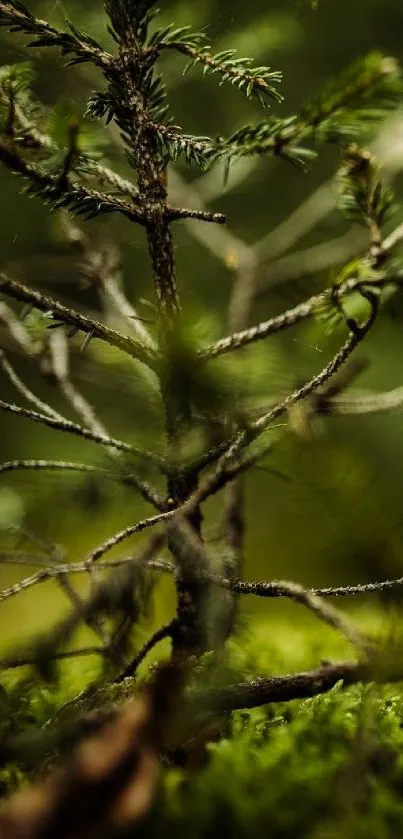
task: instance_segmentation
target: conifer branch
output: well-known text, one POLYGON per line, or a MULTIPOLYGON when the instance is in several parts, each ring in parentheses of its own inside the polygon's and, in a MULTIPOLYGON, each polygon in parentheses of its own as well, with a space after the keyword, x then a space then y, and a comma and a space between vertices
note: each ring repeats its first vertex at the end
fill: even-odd
POLYGON ((0 26, 6 27, 13 32, 20 32, 32 36, 33 40, 28 45, 32 47, 57 47, 63 56, 73 56, 68 60, 69 65, 85 62, 91 62, 105 71, 109 70, 113 62, 113 58, 91 37, 80 32, 70 23, 70 32, 65 32, 58 30, 46 22, 37 18, 18 0, 0 0, 0 26))
POLYGON ((134 535, 141 532, 146 529, 154 527, 167 521, 175 515, 176 510, 169 510, 139 521, 115 534, 110 538, 105 541, 91 552, 86 559, 86 564, 87 570, 104 555, 115 547, 119 545, 124 541, 134 535))
POLYGON ((21 471, 67 471, 80 472, 101 475, 107 477, 114 477, 112 473, 105 469, 91 465, 64 461, 57 461, 38 459, 32 459, 26 460, 16 460, 0 463, 0 474, 21 471))
POLYGON ((13 472, 28 471, 38 472, 42 471, 46 471, 76 472, 97 475, 123 485, 133 487, 150 503, 157 509, 162 509, 164 504, 162 497, 146 482, 138 477, 132 470, 120 472, 82 463, 39 459, 19 459, 0 463, 0 474, 4 474, 13 472))
POLYGON ((79 313, 51 298, 12 279, 1 273, 0 278, 0 294, 6 294, 19 302, 31 305, 46 314, 52 319, 73 327, 87 335, 102 340, 132 357, 153 368, 156 362, 155 356, 149 347, 144 346, 133 338, 110 328, 103 324, 79 313))
POLYGON ((156 32, 150 40, 150 47, 159 52, 165 50, 174 50, 182 54, 190 59, 184 70, 184 74, 199 63, 203 67, 204 76, 208 73, 220 76, 220 85, 227 82, 244 92, 247 97, 257 96, 263 106, 266 102, 266 97, 271 98, 277 102, 281 102, 283 98, 275 86, 281 82, 283 74, 266 67, 253 67, 252 59, 236 57, 236 50, 232 49, 223 51, 213 55, 203 32, 192 33, 189 26, 176 29, 172 26, 156 32))
POLYGON ((54 417, 23 408, 17 405, 0 400, 0 410, 41 423, 53 429, 73 434, 101 445, 132 454, 149 461, 160 467, 162 462, 159 457, 153 453, 136 448, 129 444, 119 440, 95 433, 86 428, 79 425, 68 420, 61 419, 59 420, 54 417))
POLYGON ((382 114, 395 107, 402 94, 402 85, 398 65, 394 60, 377 53, 372 53, 355 63, 340 77, 328 83, 321 92, 296 115, 282 119, 274 117, 254 125, 248 125, 238 130, 229 138, 218 141, 216 145, 216 158, 224 157, 230 161, 243 156, 273 154, 303 168, 317 155, 312 149, 302 144, 307 141, 316 142, 335 142, 344 143, 358 137, 372 125, 378 122, 382 114))
POLYGON ((18 173, 28 181, 27 192, 38 197, 55 209, 66 209, 79 216, 89 219, 104 214, 115 212, 123 214, 126 218, 143 226, 146 224, 146 217, 141 208, 136 206, 134 202, 129 203, 118 196, 100 192, 85 186, 82 183, 71 181, 58 175, 49 174, 36 163, 26 161, 11 145, 3 140, 0 140, 0 162, 12 171, 18 173))
MULTIPOLYGON (((51 565, 43 567, 37 572, 23 579, 0 592, 0 603, 1 603, 41 583, 54 579, 56 580, 73 575, 83 573, 88 573, 88 564, 84 562, 82 563, 60 563, 56 565, 51 565)), ((116 570, 120 568, 130 568, 137 567, 168 573, 172 573, 172 569, 169 563, 154 559, 152 557, 144 559, 143 554, 139 557, 125 558, 121 559, 101 562, 97 565, 99 570, 116 570)), ((30 560, 14 564, 35 565, 35 562, 30 560)))
POLYGON ((266 321, 237 333, 230 335, 199 351, 199 358, 204 361, 214 358, 231 351, 236 350, 297 325, 315 314, 324 306, 328 306, 333 294, 340 300, 351 293, 359 292, 367 287, 371 287, 375 290, 380 290, 390 285, 400 286, 403 282, 403 274, 395 270, 393 273, 381 272, 374 274, 369 280, 362 277, 350 277, 337 285, 333 286, 333 291, 328 289, 312 297, 300 304, 266 321))

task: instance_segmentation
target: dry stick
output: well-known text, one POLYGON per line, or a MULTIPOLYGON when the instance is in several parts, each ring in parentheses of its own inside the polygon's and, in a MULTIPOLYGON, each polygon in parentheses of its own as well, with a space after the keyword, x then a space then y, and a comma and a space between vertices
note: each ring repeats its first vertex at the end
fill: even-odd
MULTIPOLYGON (((0 564, 11 564, 17 566, 41 566, 39 582, 46 578, 42 577, 43 570, 47 574, 47 578, 54 578, 61 576, 87 573, 88 569, 86 562, 64 563, 43 567, 44 563, 38 555, 12 554, 0 553, 0 564)), ((249 582, 241 580, 231 580, 216 574, 205 573, 202 577, 213 584, 225 588, 234 587, 240 594, 279 598, 287 596, 277 581, 261 581, 249 582)), ((345 597, 363 594, 379 593, 403 586, 403 577, 381 581, 335 587, 313 588, 306 590, 311 594, 320 597, 345 597)), ((99 561, 97 567, 101 570, 114 569, 137 562, 136 558, 130 556, 111 560, 99 561)), ((175 575, 176 571, 175 566, 167 560, 152 559, 147 566, 152 569, 175 575)), ((28 585, 23 580, 24 585, 21 591, 35 584, 33 575, 28 585)))
MULTIPOLYGON (((208 578, 215 584, 227 588, 234 588, 237 592, 241 594, 272 598, 293 597, 293 594, 286 591, 284 585, 289 586, 281 581, 264 581, 248 582, 240 580, 236 581, 226 579, 217 575, 212 575, 208 578)), ((326 597, 344 597, 370 593, 380 593, 384 591, 403 586, 403 577, 383 581, 337 587, 313 588, 306 590, 309 595, 317 596, 321 598, 326 597)), ((292 582, 291 586, 295 586, 292 582)))
POLYGON ((55 320, 74 327, 88 335, 102 340, 154 369, 156 361, 154 353, 134 339, 108 327, 101 323, 81 314, 36 290, 30 288, 9 278, 1 272, 0 277, 0 293, 4 293, 20 302, 26 303, 49 315, 55 320))
MULTIPOLYGON (((88 566, 86 562, 80 563, 70 563, 41 567, 41 570, 29 576, 0 592, 0 604, 30 588, 44 582, 54 579, 58 581, 62 578, 79 573, 88 573, 88 566)), ((173 566, 168 563, 161 560, 154 559, 144 560, 143 556, 131 558, 124 558, 113 561, 99 563, 98 567, 100 571, 108 569, 115 569, 126 566, 129 567, 136 565, 161 572, 173 574, 174 570, 173 566)), ((22 560, 17 560, 11 564, 34 566, 38 561, 22 560)))

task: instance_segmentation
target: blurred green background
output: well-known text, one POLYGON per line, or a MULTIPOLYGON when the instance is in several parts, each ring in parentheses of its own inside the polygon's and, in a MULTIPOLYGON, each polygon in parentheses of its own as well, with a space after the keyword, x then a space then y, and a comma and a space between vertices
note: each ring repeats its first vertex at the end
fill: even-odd
MULTIPOLYGON (((403 415, 399 412, 382 416, 330 418, 301 436, 290 429, 277 445, 271 460, 276 473, 255 470, 247 480, 247 578, 291 578, 308 585, 340 584, 403 575, 403 415)), ((174 227, 182 299, 195 333, 204 340, 226 333, 227 306, 244 242, 250 245, 268 234, 267 265, 261 272, 267 291, 259 295, 253 311, 253 323, 280 311, 328 284, 337 268, 365 248, 365 234, 349 226, 337 210, 335 190, 323 187, 335 174, 341 155, 335 148, 323 148, 307 174, 281 161, 259 160, 253 166, 235 168, 225 189, 221 173, 213 172, 198 182, 198 172, 179 167, 177 173, 214 198, 209 206, 226 212, 233 241, 205 247, 182 222, 174 227), (315 210, 318 221, 293 244, 298 223, 315 210), (277 229, 301 204, 304 210, 288 226, 277 229), (290 241, 285 255, 281 235, 290 241)), ((213 0, 161 2, 161 19, 208 30, 215 52, 234 46, 260 63, 282 70, 284 102, 278 112, 293 113, 324 81, 367 52, 377 48, 403 62, 403 6, 399 0, 322 0, 314 11, 309 3, 286 0, 213 0)), ((33 548, 21 533, 26 531, 63 546, 69 560, 79 560, 102 540, 150 511, 129 489, 77 475, 27 473, 0 477, 0 550, 33 548)), ((67 242, 61 219, 22 193, 20 179, 0 170, 1 211, 0 238, 1 270, 89 313, 102 315, 102 305, 96 291, 83 285, 80 257, 67 242)), ((79 340, 72 341, 72 367, 75 386, 92 402, 111 434, 150 448, 161 448, 162 437, 158 403, 132 362, 94 342, 81 354, 79 340)), ((323 365, 340 340, 340 335, 328 336, 316 322, 265 342, 264 347, 244 354, 242 364, 257 402, 286 393, 323 365)), ((182 58, 169 55, 163 66, 175 119, 186 131, 204 135, 227 134, 246 121, 261 117, 256 108, 230 87, 219 88, 214 78, 204 79, 197 68, 184 76, 182 58)), ((34 425, 26 420, 0 415, 0 459, 42 457, 105 464, 105 456, 95 445, 34 425)), ((359 355, 369 364, 354 387, 377 391, 403 384, 403 301, 398 295, 392 298, 359 355)), ((58 54, 41 49, 33 51, 36 96, 52 111, 55 105, 81 116, 90 92, 100 86, 97 72, 86 65, 64 70, 58 54)), ((123 283, 127 296, 145 318, 153 315, 138 299, 153 300, 143 232, 119 217, 85 225, 94 242, 112 242, 121 255, 123 283)), ((6 602, 0 609, 1 645, 46 627, 69 603, 55 584, 48 583, 6 602)), ((101 1, 28 0, 27 5, 38 15, 60 26, 67 17, 101 41, 109 44, 101 1)), ((399 200, 403 199, 403 110, 381 126, 374 142, 399 200)), ((0 339, 17 371, 38 394, 71 418, 77 419, 54 385, 42 376, 35 361, 23 358, 2 327, 0 339)), ((1 32, 0 64, 27 60, 26 38, 1 32)), ((113 130, 104 132, 105 154, 121 173, 130 173, 113 130)), ((166 583, 156 591, 154 622, 167 617, 173 608, 173 591, 166 583)), ((26 575, 30 569, 1 564, 1 589, 26 575)), ((248 601, 243 607, 246 614, 273 611, 273 605, 248 601)), ((2 373, 1 394, 5 400, 22 402, 2 373)), ((212 536, 223 505, 219 498, 210 512, 212 536)), ((120 549, 119 554, 139 549, 140 537, 120 549)), ((403 220, 403 211, 398 210, 389 227, 403 220)), ((174 198, 178 184, 173 172, 170 182, 174 198)))

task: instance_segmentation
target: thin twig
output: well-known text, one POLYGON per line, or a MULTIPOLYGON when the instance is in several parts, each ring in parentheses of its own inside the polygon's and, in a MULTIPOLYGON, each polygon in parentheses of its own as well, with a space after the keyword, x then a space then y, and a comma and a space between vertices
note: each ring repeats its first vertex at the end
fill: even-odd
POLYGON ((106 469, 86 464, 62 461, 43 460, 39 459, 37 460, 17 460, 0 463, 0 474, 11 472, 20 471, 70 471, 97 474, 102 476, 116 479, 114 475, 106 469))
POLYGON ((130 453, 150 461, 156 465, 161 466, 162 462, 158 456, 145 450, 138 449, 125 442, 93 433, 90 430, 68 420, 61 420, 23 408, 17 405, 0 400, 0 410, 19 416, 28 418, 32 420, 43 424, 53 429, 70 433, 105 446, 109 446, 118 450, 130 453))
POLYGON ((0 292, 6 294, 20 302, 27 303, 50 316, 55 320, 74 327, 88 335, 103 340, 107 343, 125 352, 130 356, 153 368, 155 364, 155 357, 151 350, 134 339, 108 327, 101 323, 81 314, 36 290, 30 288, 9 278, 1 272, 0 277, 0 292))
POLYGON ((122 530, 104 542, 89 554, 86 560, 87 565, 87 569, 95 562, 108 552, 131 536, 141 532, 146 529, 153 527, 170 519, 175 515, 176 510, 174 509, 144 519, 122 530))
POLYGON ((242 581, 226 579, 211 575, 209 579, 218 585, 235 593, 242 594, 250 594, 268 597, 285 597, 296 601, 307 607, 311 611, 321 620, 334 628, 347 638, 353 645, 362 650, 366 651, 370 648, 369 643, 345 616, 328 604, 323 603, 318 595, 306 589, 298 583, 283 581, 275 581, 271 584, 251 583, 246 584, 242 581))
POLYGON ((240 473, 256 462, 256 453, 248 453, 240 462, 238 458, 244 448, 259 437, 274 421, 289 410, 291 406, 301 401, 327 383, 347 361, 363 338, 363 333, 351 333, 343 346, 326 367, 304 385, 289 395, 254 422, 246 429, 239 432, 218 461, 214 470, 205 480, 193 498, 189 499, 188 506, 200 503, 223 488, 240 473))
POLYGON ((174 619, 157 630, 132 660, 125 668, 114 680, 115 683, 120 683, 127 678, 132 678, 135 676, 139 666, 153 648, 161 641, 168 637, 171 637, 177 625, 177 620, 174 619))

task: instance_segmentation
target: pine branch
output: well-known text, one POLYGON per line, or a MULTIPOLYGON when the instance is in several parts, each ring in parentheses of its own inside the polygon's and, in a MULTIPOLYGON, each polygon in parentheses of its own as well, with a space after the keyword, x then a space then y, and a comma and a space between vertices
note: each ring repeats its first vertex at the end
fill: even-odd
POLYGON ((36 290, 30 288, 18 282, 12 280, 5 275, 0 273, 0 292, 5 294, 20 302, 31 305, 49 316, 54 320, 76 328, 92 338, 99 338, 114 347, 121 350, 130 356, 153 368, 156 361, 155 356, 151 349, 141 344, 133 338, 125 335, 83 315, 36 290))
MULTIPOLYGON (((17 147, 34 149, 39 151, 56 153, 60 151, 59 147, 49 134, 38 128, 27 113, 26 101, 21 102, 21 97, 17 96, 14 105, 14 123, 13 141, 17 147)), ((134 200, 138 199, 138 189, 131 181, 122 177, 113 170, 78 150, 72 163, 71 170, 85 176, 88 175, 97 178, 100 183, 108 183, 118 194, 131 196, 134 200)), ((7 106, 9 101, 9 87, 3 83, 0 87, 0 101, 7 106)), ((10 75, 14 68, 10 68, 10 75)), ((32 107, 31 101, 29 100, 30 107, 32 107)))
POLYGON ((336 142, 344 144, 360 136, 385 116, 389 110, 395 107, 401 99, 403 89, 398 66, 394 60, 377 53, 372 53, 355 63, 337 79, 328 83, 321 92, 296 115, 282 119, 274 117, 254 125, 245 126, 226 139, 221 139, 216 146, 216 158, 224 157, 230 162, 238 157, 254 155, 271 154, 281 157, 302 168, 317 155, 312 149, 303 145, 307 141, 314 142, 336 142))
POLYGON ((0 140, 0 161, 10 170, 23 176, 28 182, 27 193, 39 197, 45 204, 49 204, 54 209, 66 209, 74 214, 88 219, 113 212, 121 213, 130 220, 144 226, 147 220, 141 209, 117 196, 100 192, 89 188, 78 182, 71 182, 66 178, 62 179, 60 175, 49 174, 35 163, 28 162, 7 142, 0 140))
POLYGON ((369 228, 371 241, 370 259, 373 266, 377 267, 381 266, 387 254, 384 250, 382 228, 385 221, 393 208, 394 198, 393 191, 379 177, 379 164, 373 155, 354 144, 348 147, 339 177, 340 189, 340 208, 348 218, 369 228))
POLYGON ((198 355, 201 360, 209 360, 231 351, 236 350, 297 325, 308 318, 313 316, 324 307, 328 308, 330 300, 336 295, 340 300, 349 295, 369 287, 377 291, 385 288, 389 285, 395 285, 400 286, 403 282, 403 276, 401 272, 394 271, 390 274, 382 272, 377 273, 364 280, 362 276, 349 277, 331 289, 327 289, 279 315, 250 328, 228 336, 199 351, 198 355))
POLYGON ((45 21, 38 19, 18 0, 0 0, 0 26, 4 26, 13 32, 20 32, 32 36, 33 40, 28 45, 32 47, 55 47, 60 50, 62 56, 73 56, 68 60, 69 65, 85 62, 91 62, 105 71, 109 71, 114 59, 90 36, 79 32, 73 25, 69 24, 70 32, 59 31, 45 21))
POLYGON ((281 102, 283 98, 275 86, 282 81, 282 74, 267 67, 253 67, 252 58, 236 58, 236 50, 232 49, 213 54, 210 47, 206 42, 206 35, 202 32, 191 32, 189 26, 178 29, 172 25, 161 30, 157 30, 150 39, 149 47, 156 51, 173 50, 182 54, 190 59, 184 70, 184 74, 199 63, 203 67, 204 76, 209 73, 220 77, 220 85, 227 82, 236 87, 249 98, 253 96, 257 97, 262 105, 266 105, 266 98, 271 98, 277 102, 281 102))

